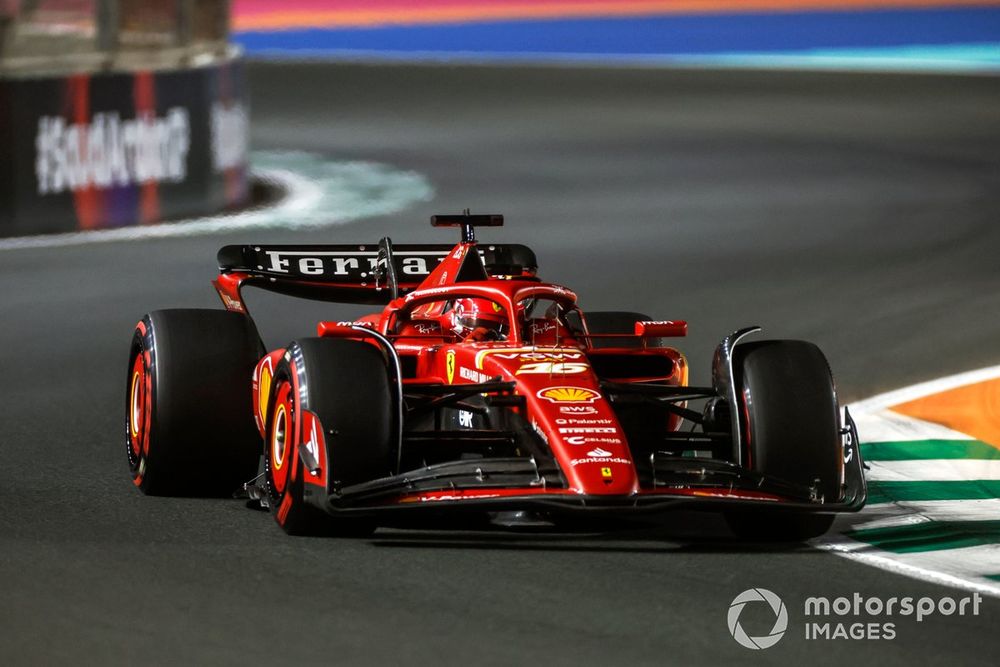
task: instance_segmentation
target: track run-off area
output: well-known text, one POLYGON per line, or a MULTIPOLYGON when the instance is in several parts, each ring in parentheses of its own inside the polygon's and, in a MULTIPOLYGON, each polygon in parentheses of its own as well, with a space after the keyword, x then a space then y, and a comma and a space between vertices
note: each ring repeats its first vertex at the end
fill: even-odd
POLYGON ((869 504, 857 515, 840 518, 830 534, 813 542, 819 547, 891 572, 1000 597, 1000 369, 1000 365, 914 385, 855 403, 849 407, 858 425, 863 457, 868 466, 869 504))

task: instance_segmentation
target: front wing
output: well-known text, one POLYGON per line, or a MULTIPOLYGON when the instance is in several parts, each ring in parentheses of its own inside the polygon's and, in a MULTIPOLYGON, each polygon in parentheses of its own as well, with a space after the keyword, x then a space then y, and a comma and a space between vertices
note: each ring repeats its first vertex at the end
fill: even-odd
POLYGON ((669 457, 652 461, 652 485, 628 496, 582 495, 560 485, 557 467, 531 458, 488 459, 442 463, 404 474, 336 490, 320 502, 330 514, 345 515, 407 514, 424 511, 503 511, 530 510, 552 513, 625 514, 653 514, 681 509, 707 509, 758 508, 770 510, 829 514, 860 511, 867 499, 867 489, 856 426, 849 412, 845 410, 845 478, 843 497, 832 502, 818 496, 810 489, 781 480, 760 476, 731 463, 708 459, 669 457))

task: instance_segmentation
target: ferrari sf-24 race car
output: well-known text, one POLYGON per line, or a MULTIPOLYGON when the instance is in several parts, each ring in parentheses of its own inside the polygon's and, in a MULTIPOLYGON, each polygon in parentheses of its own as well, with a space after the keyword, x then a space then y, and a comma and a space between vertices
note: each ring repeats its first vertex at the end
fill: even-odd
POLYGON ((711 387, 689 386, 687 358, 663 340, 686 335, 687 323, 628 312, 582 312, 570 289, 538 279, 535 254, 524 245, 477 244, 475 227, 502 225, 502 215, 433 216, 431 225, 461 227, 458 245, 394 245, 385 237, 377 245, 227 246, 219 251, 220 276, 213 282, 226 310, 188 309, 151 311, 137 324, 131 344, 126 409, 126 449, 133 482, 143 493, 161 495, 228 495, 240 490, 269 510, 288 534, 356 534, 421 513, 527 513, 546 519, 656 517, 675 508, 721 510, 738 536, 802 539, 827 531, 835 513, 860 510, 867 495, 855 424, 846 408, 842 415, 826 358, 814 344, 790 340, 744 341, 757 327, 742 329, 722 340, 713 358, 711 387), (247 285, 307 299, 384 306, 380 312, 351 321, 319 321, 316 333, 267 352, 240 293, 247 285))

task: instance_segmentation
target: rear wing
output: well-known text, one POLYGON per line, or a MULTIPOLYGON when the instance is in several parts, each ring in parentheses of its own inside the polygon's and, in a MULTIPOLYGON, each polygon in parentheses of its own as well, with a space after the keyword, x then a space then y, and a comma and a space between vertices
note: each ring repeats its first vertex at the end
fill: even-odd
MULTIPOLYGON (((218 251, 218 262, 221 275, 216 287, 235 298, 232 287, 251 285, 267 290, 311 299, 347 303, 370 304, 386 304, 394 297, 416 289, 421 283, 455 247, 450 245, 395 245, 385 239, 380 243, 365 245, 228 245, 218 251), (235 280, 237 284, 222 290, 220 283, 231 283, 235 280)), ((522 277, 537 272, 537 262, 534 252, 526 246, 517 244, 485 244, 477 247, 487 274, 492 277, 522 277)))

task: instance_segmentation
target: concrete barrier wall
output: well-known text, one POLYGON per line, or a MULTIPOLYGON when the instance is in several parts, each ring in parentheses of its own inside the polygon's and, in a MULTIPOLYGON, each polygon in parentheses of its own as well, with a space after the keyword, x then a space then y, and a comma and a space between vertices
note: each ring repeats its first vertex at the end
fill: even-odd
POLYGON ((248 105, 242 63, 237 59, 227 59, 207 66, 178 70, 102 73, 0 79, 0 236, 72 231, 151 223, 174 218, 204 215, 241 205, 247 198, 248 105))

